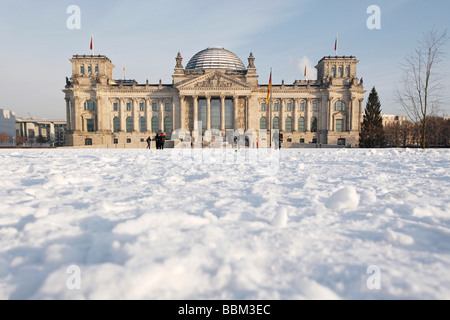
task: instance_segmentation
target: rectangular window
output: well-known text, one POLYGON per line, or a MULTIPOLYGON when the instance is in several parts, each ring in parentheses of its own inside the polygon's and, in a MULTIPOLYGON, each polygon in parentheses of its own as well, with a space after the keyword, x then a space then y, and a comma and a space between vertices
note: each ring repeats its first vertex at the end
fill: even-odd
POLYGON ((261 111, 266 111, 266 103, 262 103, 261 106, 261 111))
POLYGON ((92 74, 92 66, 88 66, 88 73, 91 74, 92 74))
POLYGON ((343 119, 337 119, 336 122, 336 132, 343 132, 343 119))
POLYGON ((170 111, 171 110, 170 105, 170 103, 165 103, 165 111, 170 111))
POLYGON ((140 111, 145 111, 144 104, 145 103, 140 103, 139 106, 140 111))
POLYGON ((113 109, 114 111, 118 111, 118 103, 114 103, 113 105, 113 109))
POLYGON ((300 103, 299 107, 299 111, 305 111, 305 103, 300 103))
POLYGON ((152 103, 152 111, 155 111, 153 112, 158 111, 157 104, 158 103, 152 103))
POLYGON ((274 111, 279 111, 279 103, 274 103, 274 111))
POLYGON ((127 143, 131 143, 131 139, 129 138, 127 138, 127 143))
POLYGON ((116 137, 114 140, 114 144, 118 144, 118 139, 116 137))
POLYGON ((287 111, 292 111, 292 103, 287 103, 287 111))
POLYGON ((83 65, 81 66, 80 67, 80 73, 83 74, 85 73, 85 70, 83 65))
POLYGON ((99 72, 99 68, 97 64, 95 67, 95 73, 98 74, 99 72))
POLYGON ((86 120, 87 132, 93 132, 95 131, 94 120, 95 119, 88 119, 86 120))
POLYGON ((312 105, 312 110, 314 111, 318 111, 318 103, 314 102, 312 105))
POLYGON ((131 103, 128 102, 126 105, 126 107, 127 111, 131 111, 131 103))

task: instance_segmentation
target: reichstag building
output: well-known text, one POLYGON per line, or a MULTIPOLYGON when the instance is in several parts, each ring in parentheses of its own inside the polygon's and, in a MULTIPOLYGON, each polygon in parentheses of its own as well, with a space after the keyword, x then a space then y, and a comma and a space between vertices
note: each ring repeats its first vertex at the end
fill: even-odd
POLYGON ((218 131, 225 137, 232 130, 243 133, 253 131, 253 138, 267 141, 270 127, 283 133, 285 147, 307 144, 358 146, 364 92, 362 81, 357 78, 357 59, 352 56, 330 56, 322 58, 317 65, 317 80, 297 80, 292 84, 272 84, 272 99, 266 104, 269 72, 265 72, 265 84, 260 84, 253 54, 249 56, 247 66, 233 53, 223 48, 213 47, 201 51, 194 55, 184 67, 182 55, 177 53, 172 84, 138 83, 134 80, 114 80, 112 61, 103 55, 74 55, 70 60, 72 64, 72 76, 66 79, 65 92, 67 124, 66 145, 73 146, 95 145, 101 147, 139 147, 149 135, 154 137, 157 132, 165 132, 169 139, 175 132, 184 131, 188 136, 184 136, 185 141, 197 132, 201 134, 210 130, 218 131))

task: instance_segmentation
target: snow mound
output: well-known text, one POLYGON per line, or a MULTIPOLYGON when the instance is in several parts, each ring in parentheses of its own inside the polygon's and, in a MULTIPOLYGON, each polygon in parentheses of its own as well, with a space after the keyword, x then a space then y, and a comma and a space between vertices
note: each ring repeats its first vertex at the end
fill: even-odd
POLYGON ((327 206, 328 208, 338 210, 348 210, 353 209, 357 207, 359 203, 359 197, 356 190, 353 186, 347 186, 337 191, 328 199, 327 206))
POLYGON ((385 239, 390 242, 394 244, 403 245, 410 245, 414 244, 414 240, 411 236, 398 232, 393 231, 392 229, 388 228, 386 231, 385 235, 385 239))
POLYGON ((287 208, 283 207, 278 210, 271 222, 271 225, 275 227, 285 227, 288 221, 288 217, 287 208))

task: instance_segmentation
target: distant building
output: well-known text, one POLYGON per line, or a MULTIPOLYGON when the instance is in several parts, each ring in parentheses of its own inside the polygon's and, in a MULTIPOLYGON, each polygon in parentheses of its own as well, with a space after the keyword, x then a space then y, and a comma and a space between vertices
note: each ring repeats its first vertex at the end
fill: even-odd
POLYGON ((64 146, 66 124, 66 120, 55 120, 32 118, 22 118, 18 117, 16 120, 16 135, 24 138, 26 143, 30 144, 35 143, 37 138, 41 136, 47 139, 49 145, 58 146, 64 146))
POLYGON ((400 125, 406 122, 407 122, 407 116, 389 115, 383 115, 383 125, 384 127, 395 124, 399 124, 400 125))
POLYGON ((8 143, 10 144, 14 143, 14 141, 16 137, 15 122, 16 122, 15 114, 13 111, 2 109, 0 109, 0 133, 5 133, 8 135, 9 139, 8 143))

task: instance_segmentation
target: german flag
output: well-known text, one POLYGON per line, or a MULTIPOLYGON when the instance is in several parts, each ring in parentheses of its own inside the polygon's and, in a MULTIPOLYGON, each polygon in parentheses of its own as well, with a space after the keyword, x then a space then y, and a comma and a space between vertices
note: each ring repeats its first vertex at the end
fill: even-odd
POLYGON ((269 81, 268 90, 266 100, 266 105, 268 105, 271 91, 272 81, 272 72, 271 70, 269 81))

